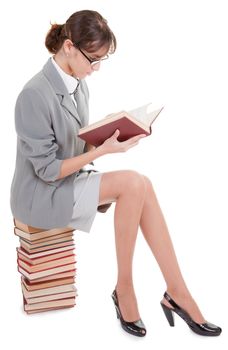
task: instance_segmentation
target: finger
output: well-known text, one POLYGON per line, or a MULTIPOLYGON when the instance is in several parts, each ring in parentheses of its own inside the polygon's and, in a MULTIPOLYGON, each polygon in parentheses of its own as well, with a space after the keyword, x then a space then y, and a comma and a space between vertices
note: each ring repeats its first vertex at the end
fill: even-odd
POLYGON ((127 150, 137 145, 138 145, 139 142, 135 142, 131 144, 129 144, 126 148, 127 150))
POLYGON ((119 134, 120 132, 119 128, 118 130, 117 128, 115 131, 115 134, 119 134))
POLYGON ((117 139, 120 133, 119 129, 116 129, 116 130, 112 136, 112 137, 117 139))
POLYGON ((135 141, 136 140, 141 140, 139 139, 143 138, 147 136, 144 134, 139 134, 141 135, 137 135, 135 136, 130 138, 129 140, 135 141))
POLYGON ((127 144, 131 144, 140 140, 140 139, 145 137, 147 135, 142 134, 144 135, 138 135, 131 138, 125 141, 123 141, 127 144))
POLYGON ((139 139, 143 138, 147 136, 146 134, 142 134, 138 135, 139 139))

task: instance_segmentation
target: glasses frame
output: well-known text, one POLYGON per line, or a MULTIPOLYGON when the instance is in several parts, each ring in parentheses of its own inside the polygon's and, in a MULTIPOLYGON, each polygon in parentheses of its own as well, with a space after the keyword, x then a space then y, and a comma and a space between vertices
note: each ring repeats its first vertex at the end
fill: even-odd
POLYGON ((108 54, 100 59, 98 60, 95 59, 95 60, 92 59, 85 54, 80 48, 77 44, 73 43, 74 47, 78 49, 82 54, 89 62, 91 66, 94 66, 100 63, 100 62, 109 58, 109 55, 108 54))

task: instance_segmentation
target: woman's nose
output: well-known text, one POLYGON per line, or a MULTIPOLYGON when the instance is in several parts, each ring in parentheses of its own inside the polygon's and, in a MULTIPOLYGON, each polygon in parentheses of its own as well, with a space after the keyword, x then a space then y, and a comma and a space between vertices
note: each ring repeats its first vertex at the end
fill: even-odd
POLYGON ((98 71, 100 68, 100 62, 97 62, 97 63, 91 66, 93 71, 98 71))

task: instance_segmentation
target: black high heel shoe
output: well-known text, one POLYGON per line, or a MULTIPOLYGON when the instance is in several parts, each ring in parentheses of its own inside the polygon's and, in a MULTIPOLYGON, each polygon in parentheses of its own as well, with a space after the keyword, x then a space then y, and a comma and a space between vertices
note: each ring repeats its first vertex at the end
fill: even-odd
POLYGON ((193 320, 188 313, 175 303, 175 301, 169 296, 167 292, 165 292, 164 295, 165 299, 169 302, 173 309, 168 307, 161 302, 161 305, 170 326, 174 327, 174 321, 173 312, 177 313, 187 324, 192 331, 200 335, 207 336, 218 336, 222 332, 221 328, 213 324, 208 322, 200 324, 199 324, 194 321, 193 320))
POLYGON ((139 320, 132 322, 128 322, 123 319, 119 306, 116 290, 114 290, 111 296, 114 302, 115 308, 116 308, 117 318, 120 319, 120 322, 123 329, 127 332, 133 335, 137 336, 142 337, 146 335, 146 329, 144 324, 140 318, 139 320))

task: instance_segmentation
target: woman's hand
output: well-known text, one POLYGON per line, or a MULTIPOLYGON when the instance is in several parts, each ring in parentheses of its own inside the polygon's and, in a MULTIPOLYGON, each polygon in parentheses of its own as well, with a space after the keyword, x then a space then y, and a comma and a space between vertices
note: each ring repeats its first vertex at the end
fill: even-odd
POLYGON ((140 139, 146 136, 146 134, 141 134, 133 137, 125 141, 121 142, 120 143, 117 139, 120 133, 121 132, 117 129, 112 136, 104 141, 103 144, 98 147, 98 148, 102 149, 102 153, 105 154, 110 153, 125 152, 129 149, 137 145, 138 144, 140 139))
POLYGON ((96 147, 88 143, 86 143, 86 150, 87 152, 95 149, 96 147))

